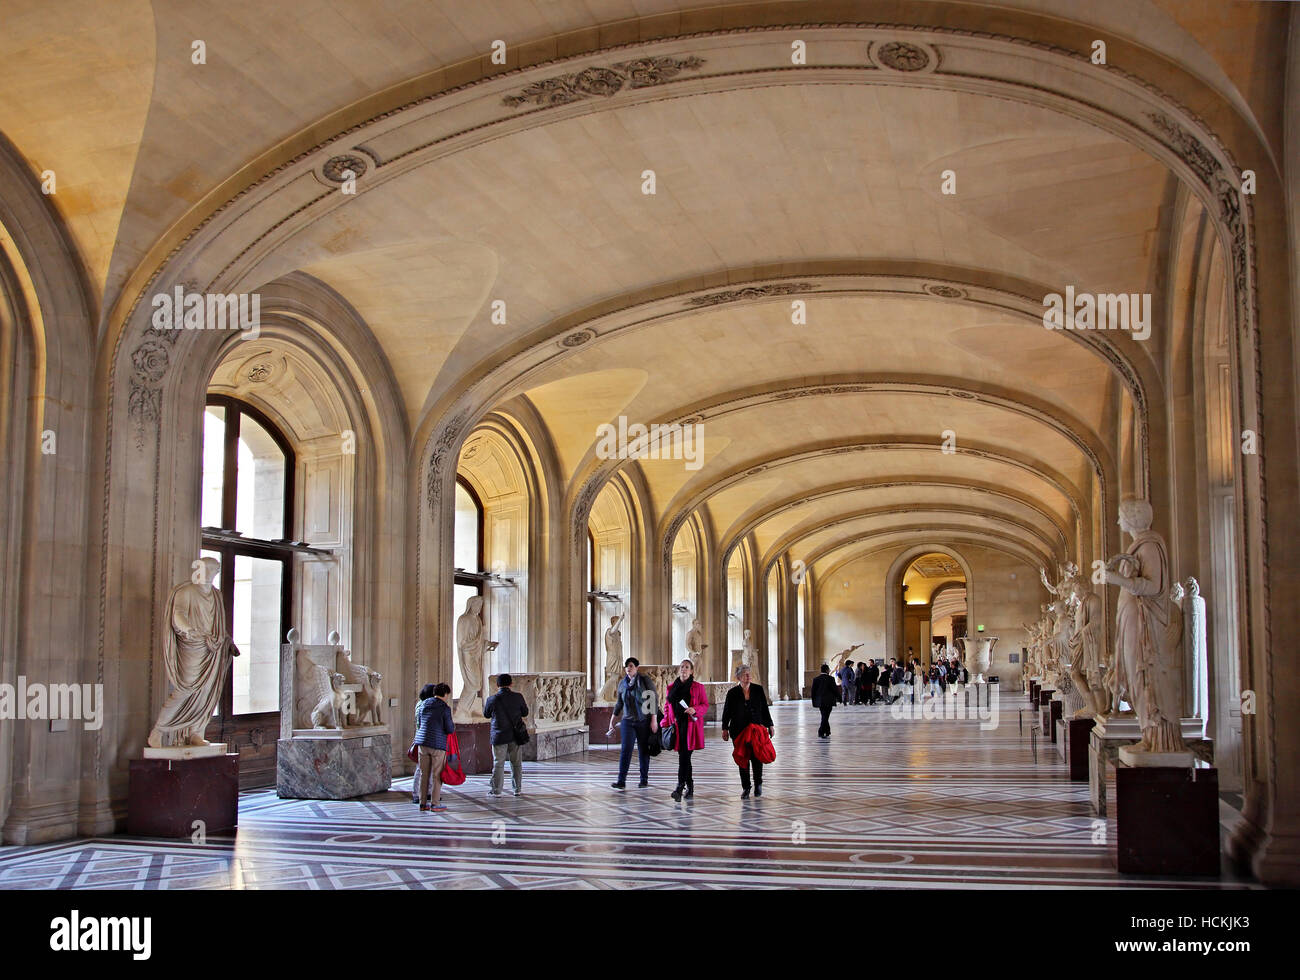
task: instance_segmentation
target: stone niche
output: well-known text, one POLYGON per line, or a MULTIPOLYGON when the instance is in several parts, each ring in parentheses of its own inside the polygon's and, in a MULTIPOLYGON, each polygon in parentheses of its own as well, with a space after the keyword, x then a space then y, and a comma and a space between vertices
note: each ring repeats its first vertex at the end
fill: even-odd
POLYGON ((523 759, 530 761, 543 761, 586 751, 588 738, 586 677, 580 672, 512 673, 512 690, 524 696, 529 712, 525 720, 530 736, 530 742, 523 747, 523 759))
POLYGON ((340 646, 334 633, 327 644, 308 645, 297 642, 297 630, 292 630, 280 653, 281 732, 277 747, 277 792, 280 797, 307 799, 345 799, 388 790, 392 781, 392 739, 384 717, 385 706, 381 675, 353 661, 351 653, 340 646))

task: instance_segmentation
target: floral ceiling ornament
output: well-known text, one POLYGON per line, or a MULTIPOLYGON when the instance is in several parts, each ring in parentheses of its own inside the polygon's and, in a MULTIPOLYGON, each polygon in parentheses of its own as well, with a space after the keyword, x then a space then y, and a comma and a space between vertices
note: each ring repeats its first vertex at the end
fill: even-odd
POLYGON ((657 56, 616 63, 606 67, 590 66, 579 71, 551 77, 529 84, 517 93, 503 97, 503 103, 513 108, 529 103, 542 108, 572 103, 597 96, 608 98, 625 89, 637 89, 660 85, 675 78, 685 71, 696 71, 705 64, 704 59, 693 56, 682 59, 666 56, 657 56))
POLYGON ((346 172, 351 171, 352 179, 360 178, 368 169, 367 163, 361 158, 354 155, 346 154, 333 157, 326 161, 322 168, 322 175, 328 180, 335 183, 342 184, 348 179, 346 172))
POLYGON ((752 287, 747 287, 691 297, 687 302, 688 307, 704 307, 746 300, 760 299, 775 296, 796 294, 814 290, 816 286, 807 282, 791 284, 786 282, 752 287))
POLYGON ((884 67, 903 72, 915 72, 926 68, 930 62, 930 55, 922 48, 907 42, 895 41, 881 46, 876 53, 876 58, 884 67))

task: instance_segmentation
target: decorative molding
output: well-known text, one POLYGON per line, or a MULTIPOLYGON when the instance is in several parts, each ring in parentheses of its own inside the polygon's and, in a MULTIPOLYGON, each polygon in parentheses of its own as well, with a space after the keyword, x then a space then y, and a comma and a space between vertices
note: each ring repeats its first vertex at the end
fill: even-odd
POLYGON ((791 284, 787 283, 777 283, 760 286, 752 286, 691 297, 686 301, 686 306, 698 308, 746 300, 753 300, 774 296, 787 295, 807 292, 817 289, 816 285, 804 282, 791 284))
POLYGON ((706 63, 704 59, 694 56, 681 59, 668 56, 652 56, 613 64, 607 67, 589 66, 578 71, 555 76, 529 84, 517 93, 503 97, 502 104, 514 108, 528 103, 543 108, 572 103, 598 96, 608 98, 625 89, 640 89, 660 85, 675 78, 685 71, 696 71, 706 63))
POLYGON ((446 424, 435 442, 427 473, 426 494, 431 516, 436 523, 438 519, 438 512, 444 479, 444 468, 465 426, 469 413, 465 409, 446 424))

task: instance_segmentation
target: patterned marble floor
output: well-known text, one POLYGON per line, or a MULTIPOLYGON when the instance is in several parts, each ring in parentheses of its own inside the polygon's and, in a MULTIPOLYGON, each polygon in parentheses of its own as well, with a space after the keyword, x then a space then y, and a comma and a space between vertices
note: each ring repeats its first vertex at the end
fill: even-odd
POLYGON ((409 801, 410 777, 396 782, 391 792, 350 802, 282 801, 270 790, 242 794, 238 834, 200 844, 116 836, 40 846, 0 848, 0 888, 127 889, 575 888, 746 887, 1010 888, 1103 887, 1252 888, 1228 875, 1218 879, 1165 879, 1118 876, 1095 837, 1085 784, 1069 783, 1059 762, 1035 761, 1014 711, 1004 712, 1001 727, 983 732, 976 720, 898 719, 882 706, 836 709, 831 741, 816 739, 817 714, 806 702, 775 706, 777 762, 766 771, 763 798, 741 801, 737 770, 715 724, 709 727, 707 747, 696 755, 696 799, 674 804, 676 757, 665 753, 652 761, 649 789, 611 790, 617 750, 600 748, 561 761, 525 764, 524 796, 486 797, 486 775, 444 793, 445 814, 420 813, 409 801))

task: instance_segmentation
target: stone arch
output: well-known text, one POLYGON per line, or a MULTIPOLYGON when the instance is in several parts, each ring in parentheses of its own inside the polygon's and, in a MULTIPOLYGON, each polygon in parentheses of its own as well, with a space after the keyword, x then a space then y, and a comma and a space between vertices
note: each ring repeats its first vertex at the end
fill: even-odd
POLYGON ((901 551, 889 568, 884 585, 886 608, 886 656, 900 656, 904 648, 902 635, 901 588, 903 575, 914 559, 926 553, 935 552, 949 555, 961 565, 966 579, 968 623, 975 620, 977 605, 977 585, 970 563, 961 550, 949 544, 923 543, 910 546, 901 551))

